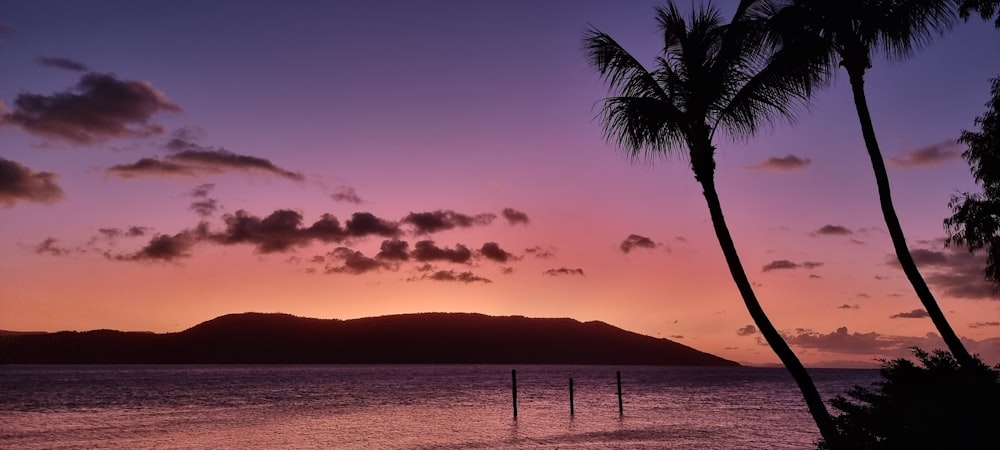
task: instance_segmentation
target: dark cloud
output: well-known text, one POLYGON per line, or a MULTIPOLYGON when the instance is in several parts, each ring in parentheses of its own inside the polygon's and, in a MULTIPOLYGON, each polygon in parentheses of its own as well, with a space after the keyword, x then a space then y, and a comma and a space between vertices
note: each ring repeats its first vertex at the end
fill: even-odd
POLYGON ((411 212, 401 220, 401 222, 413 225, 415 234, 428 234, 452 229, 458 227, 467 228, 476 225, 488 225, 496 219, 496 214, 487 213, 471 216, 450 210, 436 210, 438 211, 415 213, 411 212))
POLYGON ((888 317, 892 319, 903 318, 925 318, 930 317, 926 310, 922 309, 915 309, 908 312, 893 314, 888 317))
POLYGON ((644 236, 634 234, 630 234, 627 238, 620 243, 619 247, 622 252, 628 254, 633 248, 639 248, 654 249, 659 245, 649 238, 644 236))
POLYGON ((852 305, 848 304, 843 304, 840 306, 838 306, 838 309, 860 309, 860 306, 857 304, 852 305))
POLYGON ((848 235, 853 234, 853 231, 843 226, 839 225, 834 225, 828 224, 823 226, 811 234, 816 235, 848 235))
POLYGON ((514 255, 504 250, 495 242, 485 242, 479 251, 479 252, 483 257, 497 262, 504 263, 517 259, 514 255))
POLYGON ((339 202, 345 202, 354 204, 358 204, 362 203, 362 199, 357 194, 354 188, 346 185, 341 185, 336 188, 331 196, 332 199, 339 202))
POLYGON ((352 215, 352 218, 346 221, 345 228, 348 235, 358 237, 374 235, 385 237, 397 237, 400 233, 399 225, 394 222, 379 218, 372 214, 367 212, 357 212, 352 215))
POLYGON ((534 247, 528 248, 523 251, 527 254, 532 255, 540 259, 550 259, 554 257, 556 249, 552 247, 544 248, 540 246, 536 246, 534 247))
POLYGON ((1000 322, 996 321, 990 321, 988 322, 980 322, 970 323, 967 327, 975 329, 977 328, 996 327, 1000 327, 1000 322))
POLYGON ((380 251, 376 256, 376 258, 384 260, 405 261, 409 260, 409 246, 408 242, 395 239, 390 240, 384 240, 380 246, 380 251))
POLYGON ((442 271, 437 271, 430 275, 426 275, 422 278, 438 281, 470 283, 477 282, 487 283, 492 283, 491 280, 476 275, 471 272, 457 272, 450 270, 444 270, 442 271))
POLYGON ((132 254, 113 256, 114 259, 125 261, 156 261, 171 262, 183 258, 191 257, 190 250, 202 237, 204 230, 186 230, 174 235, 158 234, 152 238, 148 244, 138 251, 132 254))
POLYGON ((25 201, 45 203, 53 203, 65 197, 63 191, 57 183, 57 175, 47 172, 37 172, 16 162, 0 157, 0 201, 7 207, 12 207, 19 201, 25 201))
POLYGON ((737 335, 742 336, 746 336, 753 335, 757 333, 757 328, 753 325, 747 325, 736 330, 737 335))
POLYGON ((791 261, 787 260, 774 260, 764 265, 762 269, 763 272, 766 272, 774 270, 790 269, 794 269, 799 267, 799 265, 791 261))
POLYGON ((802 268, 809 269, 813 269, 822 266, 822 262, 805 261, 801 263, 797 263, 787 260, 774 260, 764 265, 762 269, 763 272, 767 272, 775 270, 786 270, 802 268))
POLYGON ((161 126, 150 121, 154 114, 165 111, 181 111, 166 96, 146 81, 121 80, 110 74, 85 73, 74 88, 47 96, 27 93, 20 93, 15 100, 13 111, 5 112, 0 119, 0 123, 16 126, 40 137, 61 139, 79 145, 97 144, 114 138, 131 137, 146 137, 164 132, 161 126))
POLYGON ((582 268, 572 269, 563 267, 556 269, 549 269, 543 272, 543 275, 551 276, 555 276, 576 275, 583 276, 584 272, 582 268))
POLYGON ((351 219, 347 221, 344 228, 333 215, 326 214, 307 228, 303 226, 303 218, 300 213, 290 210, 278 210, 263 219, 240 210, 234 214, 227 214, 222 217, 226 227, 223 232, 211 235, 212 240, 226 245, 241 244, 252 244, 260 253, 284 252, 296 247, 307 245, 314 241, 339 243, 351 237, 364 237, 373 235, 393 237, 398 231, 393 224, 368 213, 354 213, 351 219))
POLYGON ((63 256, 68 254, 72 251, 69 248, 61 247, 57 244, 58 240, 54 238, 50 237, 42 241, 42 242, 35 246, 34 251, 37 254, 46 254, 54 256, 63 256))
POLYGON ((41 57, 36 60, 36 62, 43 66, 79 72, 85 72, 89 70, 85 65, 76 61, 70 59, 57 57, 41 57))
POLYGON ((746 167, 749 169, 758 170, 781 171, 793 171, 803 169, 811 163, 810 158, 802 158, 791 154, 781 157, 769 157, 759 163, 746 167))
MULTIPOLYGON (((302 227, 303 216, 298 212, 290 210, 278 210, 263 219, 252 215, 243 210, 239 210, 234 214, 226 214, 222 218, 225 224, 225 230, 212 236, 213 240, 226 245, 239 244, 250 244, 255 246, 258 252, 267 253, 287 251, 296 246, 302 246, 308 244, 314 237, 307 228, 302 227)), ((343 239, 344 235, 338 224, 334 241, 338 242, 343 239)))
MULTIPOLYGON (((944 247, 943 240, 936 240, 925 243, 940 248, 922 248, 912 249, 910 253, 916 263, 923 273, 924 278, 931 287, 945 296, 970 299, 998 299, 997 294, 993 287, 984 277, 984 270, 986 266, 986 260, 985 255, 971 253, 959 247, 944 247)), ((885 256, 887 264, 899 270, 900 266, 895 254, 885 256)))
POLYGON ((327 267, 326 273, 341 273, 358 275, 382 269, 391 269, 394 267, 383 261, 368 257, 360 252, 344 247, 340 247, 329 253, 331 259, 339 260, 343 263, 338 266, 327 267))
POLYGON ((520 211, 512 208, 504 208, 501 213, 503 217, 507 220, 510 225, 522 224, 527 225, 529 222, 529 218, 526 213, 520 211))
POLYGON ((445 261, 453 263, 468 263, 472 256, 471 251, 466 247, 458 243, 454 249, 437 247, 432 240, 417 241, 411 255, 414 259, 421 262, 438 261, 445 261))
POLYGON ((822 278, 822 276, 814 274, 809 274, 808 278, 818 279, 822 278))
POLYGON ((948 140, 925 147, 909 151, 897 156, 893 156, 889 157, 889 165, 894 167, 903 168, 936 166, 955 161, 961 161, 961 147, 957 140, 948 140))

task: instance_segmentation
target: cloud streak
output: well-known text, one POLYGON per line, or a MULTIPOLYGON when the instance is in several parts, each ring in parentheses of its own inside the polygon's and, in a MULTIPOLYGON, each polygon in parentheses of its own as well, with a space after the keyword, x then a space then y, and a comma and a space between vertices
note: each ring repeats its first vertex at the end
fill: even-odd
POLYGON ((89 69, 82 63, 67 58, 53 57, 41 57, 36 60, 40 65, 47 67, 55 68, 77 72, 87 72, 89 69))
POLYGON ((763 273, 778 270, 789 270, 802 268, 810 270, 819 267, 824 264, 821 262, 806 261, 801 263, 796 263, 789 260, 775 260, 765 264, 762 268, 763 273))
POLYGON ((776 171, 782 172, 802 170, 813 162, 808 158, 804 158, 789 154, 783 157, 769 157, 759 163, 745 167, 748 169, 755 170, 776 171))

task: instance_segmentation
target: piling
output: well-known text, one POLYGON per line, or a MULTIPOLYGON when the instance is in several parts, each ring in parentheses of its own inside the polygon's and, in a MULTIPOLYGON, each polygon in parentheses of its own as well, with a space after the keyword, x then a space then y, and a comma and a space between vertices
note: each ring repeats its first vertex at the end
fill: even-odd
POLYGON ((575 411, 574 410, 574 384, 573 379, 571 376, 569 379, 569 398, 570 412, 571 416, 573 416, 575 411))
POLYGON ((620 415, 623 415, 622 386, 621 379, 621 372, 616 370, 617 386, 617 391, 619 410, 620 415))
POLYGON ((516 373, 516 369, 511 369, 512 391, 512 398, 513 412, 513 416, 516 420, 518 414, 517 405, 517 388, 516 373))

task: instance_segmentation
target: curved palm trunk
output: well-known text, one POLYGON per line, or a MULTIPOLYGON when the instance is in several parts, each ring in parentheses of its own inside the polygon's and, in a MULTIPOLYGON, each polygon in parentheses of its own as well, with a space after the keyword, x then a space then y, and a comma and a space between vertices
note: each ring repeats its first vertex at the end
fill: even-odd
POLYGON ((892 203, 889 180, 883 158, 879 149, 865 95, 863 76, 852 72, 849 76, 855 103, 864 139, 873 168, 877 185, 882 213, 899 262, 903 270, 932 321, 940 333, 946 345, 962 366, 973 364, 973 359, 951 327, 918 269, 908 249, 902 229, 892 203))
POLYGON ((703 188, 714 228, 732 277, 755 324, 770 346, 793 377, 804 397, 809 411, 827 445, 833 449, 839 448, 839 435, 832 419, 816 387, 807 371, 770 321, 755 295, 738 255, 736 248, 725 221, 712 176, 696 177, 703 188))

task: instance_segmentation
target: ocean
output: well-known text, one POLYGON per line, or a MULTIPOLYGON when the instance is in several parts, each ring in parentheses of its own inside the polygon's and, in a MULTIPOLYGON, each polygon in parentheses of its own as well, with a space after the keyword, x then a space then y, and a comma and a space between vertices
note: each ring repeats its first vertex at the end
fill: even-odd
MULTIPOLYGON (((590 449, 811 449, 819 435, 794 382, 784 369, 626 366, 392 365, 86 365, 54 366, 0 365, 0 449, 218 449, 241 448, 292 449, 484 449, 507 448, 590 449), (517 370, 517 418, 512 414, 511 369, 517 370), (616 375, 620 370, 622 383, 622 414, 619 410, 616 375), (574 383, 574 414, 570 415, 569 378, 574 383)), ((826 400, 858 384, 867 385, 878 380, 878 370, 812 369, 811 374, 826 400)))

